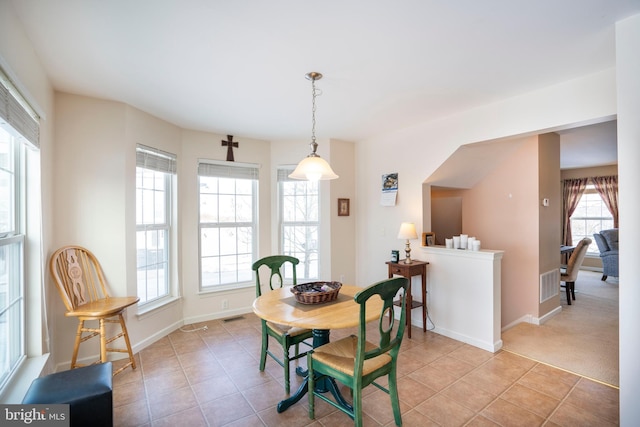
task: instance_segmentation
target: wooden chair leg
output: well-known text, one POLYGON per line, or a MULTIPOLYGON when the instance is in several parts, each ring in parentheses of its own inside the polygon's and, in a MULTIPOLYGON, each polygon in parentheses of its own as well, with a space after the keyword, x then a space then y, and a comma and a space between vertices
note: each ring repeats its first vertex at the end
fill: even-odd
POLYGON ((129 338, 128 333, 128 332, 123 314, 121 313, 119 316, 120 324, 123 335, 131 364, 132 369, 136 369, 136 364, 129 338))
POLYGON ((605 281, 606 280, 608 276, 607 275, 603 275, 601 279, 601 281, 605 281))
POLYGON ((75 340, 70 369, 74 369, 77 365, 77 358, 79 351, 80 344, 82 340, 82 331, 84 327, 84 320, 80 319, 78 321, 78 326, 75 340))
POLYGON ((263 325, 262 332, 262 343, 261 348, 260 365, 259 369, 260 371, 264 371, 266 363, 267 354, 268 348, 268 336, 266 330, 266 326, 263 325))
POLYGON ((314 393, 315 387, 315 380, 314 375, 312 369, 312 363, 310 353, 308 353, 307 361, 308 369, 308 414, 310 419, 315 419, 315 397, 314 393))
POLYGON ((99 318, 100 340, 100 352, 101 356, 100 356, 102 364, 107 362, 107 342, 105 320, 106 319, 102 318, 100 320, 99 318))
POLYGON ((354 425, 357 427, 363 427, 362 412, 362 388, 357 386, 353 390, 353 407, 354 425))
POLYGON ((568 282, 566 282, 565 285, 567 300, 568 305, 571 305, 571 296, 570 283, 568 282))
POLYGON ((285 390, 286 394, 290 394, 290 368, 289 349, 287 345, 286 346, 286 342, 284 346, 283 344, 283 354, 284 370, 285 390))
POLYGON ((396 369, 395 366, 389 374, 389 393, 393 410, 395 423, 398 426, 402 426, 402 421, 400 407, 398 392, 397 387, 397 378, 396 369))

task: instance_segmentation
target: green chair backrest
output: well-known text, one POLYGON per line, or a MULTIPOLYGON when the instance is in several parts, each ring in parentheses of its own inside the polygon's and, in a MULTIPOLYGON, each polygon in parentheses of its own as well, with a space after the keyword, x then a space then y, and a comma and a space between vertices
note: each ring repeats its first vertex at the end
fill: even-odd
POLYGON ((285 255, 276 255, 265 257, 256 261, 252 266, 252 270, 255 271, 256 277, 256 297, 261 297, 261 286, 259 270, 261 266, 266 266, 270 269, 269 284, 270 289, 272 290, 276 287, 281 288, 284 284, 284 280, 282 274, 283 265, 287 262, 292 263, 292 285, 297 285, 296 268, 299 263, 298 259, 294 257, 285 255), (273 279, 277 277, 277 282, 273 279))
POLYGON ((354 296, 355 301, 360 305, 360 317, 357 352, 356 357, 355 375, 359 376, 362 372, 364 361, 390 351, 391 358, 396 358, 400 348, 405 328, 406 304, 406 294, 409 283, 408 279, 403 277, 396 277, 375 283, 361 291, 354 296), (377 294, 384 302, 378 321, 378 331, 380 335, 377 348, 365 352, 366 334, 366 301, 377 294), (394 299, 400 289, 403 289, 400 306, 401 310, 400 318, 394 335, 394 327, 397 321, 393 315, 394 299))

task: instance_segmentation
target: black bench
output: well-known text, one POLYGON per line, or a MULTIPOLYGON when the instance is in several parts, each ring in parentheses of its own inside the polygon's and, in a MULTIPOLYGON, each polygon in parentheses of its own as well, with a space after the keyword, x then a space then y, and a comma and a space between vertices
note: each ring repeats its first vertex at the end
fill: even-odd
POLYGON ((22 402, 24 404, 70 404, 70 426, 113 426, 112 370, 112 362, 107 362, 60 372, 41 377, 33 381, 22 402))

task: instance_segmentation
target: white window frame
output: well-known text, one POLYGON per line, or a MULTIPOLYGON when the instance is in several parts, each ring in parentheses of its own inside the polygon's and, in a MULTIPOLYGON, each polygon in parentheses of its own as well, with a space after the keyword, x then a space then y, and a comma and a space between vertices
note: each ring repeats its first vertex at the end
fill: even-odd
POLYGON ((251 267, 256 257, 258 238, 258 187, 259 165, 234 162, 234 163, 203 159, 199 159, 198 168, 199 280, 199 292, 213 292, 255 286, 251 267), (233 220, 229 217, 222 218, 220 208, 225 202, 233 204, 233 220), (245 199, 250 196, 250 206, 240 210, 236 199, 240 198, 245 199), (249 194, 239 193, 239 189, 250 189, 249 194), (245 236, 249 241, 241 242, 241 235, 245 236), (221 238, 222 232, 229 239, 221 238), (209 203, 214 206, 205 208, 209 203))
MULTIPOLYGON (((28 159, 27 149, 37 152, 39 148, 39 116, 29 104, 3 69, 0 69, 0 125, 3 139, 6 143, 4 153, 5 161, 0 163, 0 179, 7 180, 6 193, 0 197, 0 203, 6 204, 6 220, 0 227, 0 281, 5 281, 0 286, 0 292, 6 294, 0 300, 0 376, 0 396, 4 397, 15 392, 20 386, 20 373, 24 366, 31 367, 43 363, 42 339, 27 339, 27 330, 32 334, 46 333, 46 324, 30 324, 40 318, 40 308, 36 305, 27 308, 25 300, 27 289, 25 279, 25 265, 28 254, 25 243, 26 239, 25 233, 27 219, 40 221, 39 203, 35 202, 36 193, 32 194, 35 206, 27 206, 27 180, 39 176, 39 171, 28 172, 26 166, 28 159)), ((29 287, 30 301, 40 301, 42 297, 42 281, 34 281, 29 287)), ((39 237, 33 236, 32 250, 39 250, 39 237)), ((33 183, 34 190, 39 188, 39 181, 33 183)))
POLYGON ((23 176, 21 171, 24 155, 24 147, 18 141, 20 135, 4 123, 0 130, 7 139, 8 146, 6 167, 1 167, 0 174, 10 182, 7 186, 10 192, 4 200, 12 206, 7 211, 8 221, 0 230, 0 267, 0 352, 0 391, 4 388, 26 358, 26 336, 24 262, 24 235, 22 231, 22 220, 24 211, 23 176))
POLYGON ((321 197, 320 182, 296 180, 287 177, 293 170, 295 166, 284 166, 277 169, 278 192, 278 211, 279 249, 280 253, 298 258, 300 262, 297 269, 297 280, 314 280, 319 278, 321 268, 319 259, 320 239, 320 211, 321 197), (303 229, 304 241, 300 244, 292 243, 291 234, 291 229, 303 229), (285 210, 290 209, 292 202, 295 206, 298 200, 303 200, 302 212, 296 208, 298 214, 294 213, 294 219, 290 219, 291 215, 287 215, 285 210), (309 218, 309 200, 312 196, 315 200, 316 209, 315 218, 309 218), (310 241, 309 230, 316 237, 310 241), (292 198, 297 201, 286 200, 284 198, 292 198))
POLYGON ((136 147, 136 252, 137 294, 140 299, 138 306, 143 309, 162 304, 174 298, 174 288, 171 284, 172 273, 173 231, 174 192, 177 160, 174 154, 139 144, 136 147), (162 184, 159 188, 154 185, 150 187, 141 185, 140 179, 149 177, 150 175, 160 179, 162 184), (153 199, 154 212, 151 219, 144 209, 145 203, 143 203, 145 196, 153 199), (155 247, 153 260, 149 258, 149 245, 155 247), (155 215, 156 211, 164 212, 164 216, 159 218, 155 215), (163 236, 161 243, 154 236, 163 236), (140 256, 141 251, 145 254, 144 259, 140 256), (160 253, 160 259, 157 258, 160 253))
POLYGON ((574 247, 584 237, 590 238, 592 242, 587 251, 587 255, 599 256, 599 250, 592 234, 598 233, 603 230, 609 229, 613 228, 613 217, 595 187, 594 183, 588 183, 574 212, 570 219, 571 223, 572 238, 574 247), (590 216, 586 206, 588 203, 600 206, 596 209, 600 212, 600 215, 590 216), (581 227, 577 227, 576 221, 583 223, 581 227), (578 230, 585 230, 585 232, 578 232, 578 230))

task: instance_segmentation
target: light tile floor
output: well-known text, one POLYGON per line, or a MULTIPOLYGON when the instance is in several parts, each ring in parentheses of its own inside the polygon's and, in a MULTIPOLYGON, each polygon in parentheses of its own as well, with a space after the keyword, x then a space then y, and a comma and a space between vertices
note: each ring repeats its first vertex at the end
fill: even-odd
MULTIPOLYGON (((316 420, 308 419, 307 396, 280 415, 276 411, 276 404, 284 398, 283 369, 268 357, 266 372, 259 372, 258 365, 261 337, 259 319, 252 313, 235 320, 218 320, 188 326, 171 334, 136 354, 138 366, 135 370, 128 369, 114 378, 114 417, 116 426, 274 426, 348 426, 354 424, 349 417, 316 398, 316 420)), ((431 332, 424 333, 414 326, 411 339, 404 337, 398 365, 399 393, 404 426, 619 426, 619 389, 504 351, 494 354, 431 332)), ((389 396, 372 386, 368 386, 363 401, 365 426, 394 426, 389 396)), ((302 380, 294 374, 294 363, 292 367, 292 393, 302 380)), ((355 330, 332 331, 332 340, 343 336, 355 330)), ((342 394, 350 396, 346 388, 342 394)))

